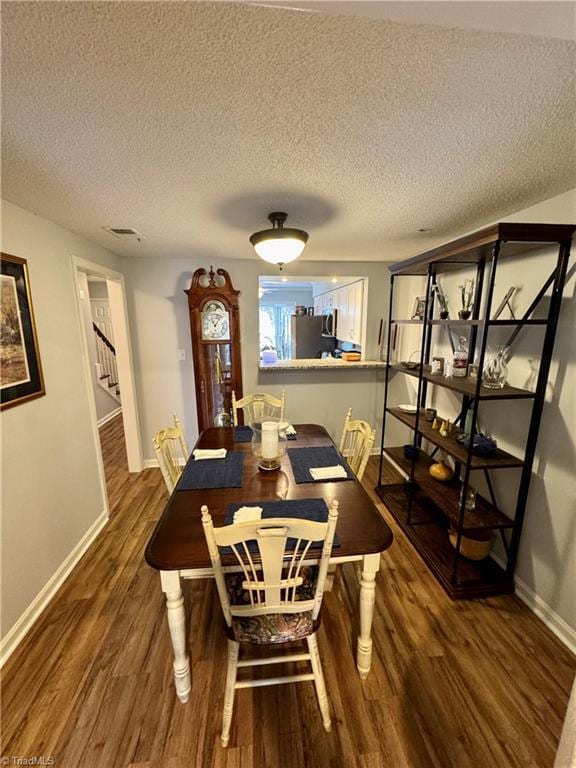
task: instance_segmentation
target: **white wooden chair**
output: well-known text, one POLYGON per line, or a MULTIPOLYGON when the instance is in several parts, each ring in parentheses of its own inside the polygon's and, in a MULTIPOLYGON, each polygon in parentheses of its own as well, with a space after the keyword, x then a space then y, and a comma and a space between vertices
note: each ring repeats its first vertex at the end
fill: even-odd
POLYGON ((188 459, 190 454, 179 419, 174 414, 174 426, 162 429, 153 436, 153 443, 156 456, 169 494, 173 492, 175 486, 182 473, 183 465, 188 459))
POLYGON ((345 420, 339 447, 340 453, 346 458, 349 465, 359 481, 362 480, 375 438, 375 431, 368 422, 360 420, 352 420, 352 408, 349 407, 345 420))
POLYGON ((332 500, 329 509, 328 521, 324 523, 292 518, 277 518, 237 523, 214 529, 207 506, 202 506, 202 521, 228 634, 228 657, 221 740, 224 747, 228 744, 236 689, 313 680, 325 730, 331 731, 331 720, 316 636, 323 593, 338 515, 338 501, 332 500), (237 681, 237 668, 283 663, 293 661, 310 661, 312 673, 237 681), (263 645, 288 643, 306 638, 309 652, 238 661, 240 646, 247 643, 263 645), (223 567, 219 556, 221 547, 229 548, 237 562, 237 567, 223 567), (318 566, 305 564, 314 557, 309 551, 312 542, 323 542, 318 566), (289 538, 292 544, 287 548, 289 538))
POLYGON ((238 401, 233 390, 232 395, 233 422, 234 426, 238 426, 238 409, 242 409, 244 414, 244 423, 247 425, 254 422, 260 422, 265 421, 267 417, 273 416, 284 420, 285 412, 285 406, 286 394, 284 389, 282 391, 280 399, 264 393, 256 393, 247 395, 238 401))

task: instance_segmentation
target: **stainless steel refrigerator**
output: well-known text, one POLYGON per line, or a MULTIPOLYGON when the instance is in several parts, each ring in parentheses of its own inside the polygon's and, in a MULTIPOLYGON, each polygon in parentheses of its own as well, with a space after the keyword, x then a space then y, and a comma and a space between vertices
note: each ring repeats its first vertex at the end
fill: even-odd
POLYGON ((334 352, 336 342, 335 338, 327 338, 322 336, 322 331, 323 319, 321 315, 312 316, 308 315, 291 315, 291 358, 295 359, 312 358, 317 358, 321 356, 322 352, 334 352))

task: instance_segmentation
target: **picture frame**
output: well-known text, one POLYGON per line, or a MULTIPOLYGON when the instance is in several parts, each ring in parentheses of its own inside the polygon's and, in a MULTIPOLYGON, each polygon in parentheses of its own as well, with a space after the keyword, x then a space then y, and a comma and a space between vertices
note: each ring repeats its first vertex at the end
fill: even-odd
POLYGON ((45 388, 39 350, 26 259, 0 252, 0 411, 45 395, 45 388))
POLYGON ((411 319, 416 320, 423 320, 424 316, 426 301, 426 296, 419 296, 415 298, 411 319))

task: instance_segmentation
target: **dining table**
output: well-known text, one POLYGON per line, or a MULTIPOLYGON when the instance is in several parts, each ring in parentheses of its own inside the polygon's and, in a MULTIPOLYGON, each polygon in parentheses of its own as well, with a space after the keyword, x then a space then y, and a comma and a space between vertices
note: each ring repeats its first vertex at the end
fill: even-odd
MULTIPOLYGON (((328 504, 334 499, 338 500, 337 545, 332 549, 331 564, 361 562, 359 582, 359 616, 356 661, 357 670, 362 679, 367 678, 371 667, 372 645, 371 633, 375 601, 376 576, 380 566, 381 554, 392 544, 393 534, 364 488, 353 474, 350 479, 296 482, 289 454, 282 456, 280 468, 272 471, 260 469, 249 441, 235 442, 235 427, 214 427, 201 432, 195 447, 199 449, 225 449, 232 454, 243 453, 240 486, 189 490, 177 484, 147 545, 144 557, 150 566, 159 571, 161 588, 165 596, 167 617, 174 657, 173 667, 176 692, 181 703, 188 701, 193 685, 187 644, 186 621, 182 584, 186 579, 208 579, 214 576, 201 520, 201 507, 206 504, 216 527, 226 523, 231 504, 256 505, 260 502, 286 500, 323 499, 328 504)), ((296 424, 296 436, 288 444, 290 449, 336 447, 326 429, 316 424, 296 424)), ((192 451, 187 466, 195 461, 192 451)), ((312 553, 309 561, 316 562, 312 553)), ((347 462, 339 455, 342 464, 347 462)))

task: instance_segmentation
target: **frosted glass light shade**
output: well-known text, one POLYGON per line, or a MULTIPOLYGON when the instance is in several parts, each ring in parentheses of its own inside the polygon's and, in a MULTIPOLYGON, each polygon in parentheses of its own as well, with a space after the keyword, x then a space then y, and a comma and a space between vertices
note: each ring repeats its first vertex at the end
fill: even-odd
POLYGON ((274 264, 281 264, 290 263, 300 256, 305 246, 305 242, 299 239, 293 238, 285 238, 263 240, 254 246, 257 253, 261 258, 267 262, 274 264))
POLYGON ((249 238, 251 243, 259 256, 268 263, 277 264, 281 269, 284 264, 294 261, 302 252, 308 240, 309 236, 306 231, 293 228, 284 228, 284 223, 288 215, 283 212, 271 212, 268 217, 272 224, 272 228, 253 233, 249 238))

